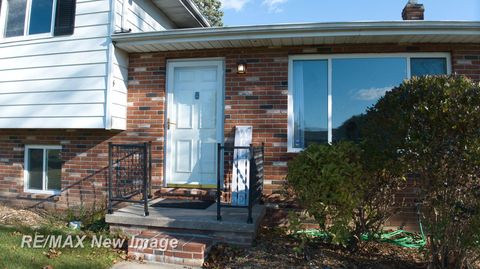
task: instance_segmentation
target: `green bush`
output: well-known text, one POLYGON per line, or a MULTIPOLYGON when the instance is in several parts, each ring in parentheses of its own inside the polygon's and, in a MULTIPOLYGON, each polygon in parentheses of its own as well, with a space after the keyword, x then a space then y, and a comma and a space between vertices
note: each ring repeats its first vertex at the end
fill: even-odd
POLYGON ((332 243, 344 245, 351 250, 355 250, 363 234, 376 235, 384 223, 391 215, 394 202, 394 194, 401 182, 399 178, 381 170, 375 166, 367 163, 366 154, 373 154, 373 151, 363 150, 360 145, 349 142, 340 142, 333 145, 311 145, 290 162, 287 178, 300 203, 318 223, 322 229, 332 235, 332 243))
POLYGON ((480 237, 480 86, 464 77, 452 76, 413 78, 386 94, 367 114, 368 126, 380 126, 366 132, 366 142, 375 147, 375 143, 382 148, 384 154, 383 158, 395 164, 405 172, 417 175, 422 203, 422 220, 430 237, 429 244, 429 252, 433 268, 465 268, 472 253, 478 250, 480 237))

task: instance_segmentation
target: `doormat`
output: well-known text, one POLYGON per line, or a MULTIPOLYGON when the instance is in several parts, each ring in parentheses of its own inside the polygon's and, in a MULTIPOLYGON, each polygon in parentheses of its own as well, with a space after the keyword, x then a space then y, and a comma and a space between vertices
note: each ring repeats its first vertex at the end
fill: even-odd
POLYGON ((153 207, 161 207, 170 208, 189 209, 206 209, 210 206, 215 203, 214 201, 198 200, 190 200, 170 199, 165 199, 152 205, 150 206, 153 207))

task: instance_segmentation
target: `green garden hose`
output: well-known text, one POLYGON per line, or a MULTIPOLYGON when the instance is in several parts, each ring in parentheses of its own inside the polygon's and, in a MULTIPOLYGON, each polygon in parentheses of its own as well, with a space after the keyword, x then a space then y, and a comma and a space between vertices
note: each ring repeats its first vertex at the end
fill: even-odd
MULTIPOLYGON (((415 233, 402 230, 398 230, 391 232, 383 232, 377 235, 362 234, 361 240, 366 241, 376 241, 388 243, 396 245, 407 248, 417 248, 415 249, 423 248, 426 244, 426 240, 421 223, 420 224, 420 234, 415 233)), ((333 237, 329 233, 321 230, 315 229, 311 229, 302 231, 299 232, 309 236, 315 238, 327 239, 333 237)))
MULTIPOLYGON (((360 237, 362 241, 376 241, 388 243, 407 248, 411 248, 420 249, 426 246, 427 241, 424 233, 423 226, 421 221, 420 208, 421 204, 416 204, 416 211, 418 219, 420 234, 407 231, 401 229, 391 232, 382 232, 376 235, 364 234, 360 237)), ((299 232, 310 236, 314 238, 328 239, 333 236, 328 232, 316 229, 312 229, 308 230, 301 231, 299 232)))

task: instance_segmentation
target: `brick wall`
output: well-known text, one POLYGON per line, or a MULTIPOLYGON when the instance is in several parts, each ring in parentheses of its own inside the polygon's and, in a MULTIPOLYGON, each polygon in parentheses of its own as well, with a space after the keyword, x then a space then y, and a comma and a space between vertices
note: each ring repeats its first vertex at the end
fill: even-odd
POLYGON ((96 201, 100 204, 104 203, 108 159, 107 152, 107 142, 134 142, 153 141, 153 186, 158 189, 161 185, 163 177, 163 155, 164 135, 163 128, 165 104, 165 85, 166 63, 167 59, 185 58, 224 57, 226 66, 225 91, 225 140, 232 141, 235 125, 253 125, 254 144, 265 143, 266 149, 265 193, 270 194, 282 188, 287 169, 287 162, 294 155, 287 153, 287 113, 288 55, 295 54, 398 52, 451 52, 453 72, 466 75, 480 82, 480 45, 449 45, 427 44, 416 45, 370 44, 368 45, 344 45, 313 47, 263 48, 192 51, 179 52, 130 54, 127 131, 117 132, 102 130, 23 130, 5 129, 0 131, 0 199, 23 204, 36 204, 62 208, 76 206, 96 201), (63 146, 62 155, 65 161, 62 171, 62 196, 55 198, 50 198, 44 195, 30 195, 23 192, 23 157, 25 144, 59 144, 63 146), (241 60, 247 60, 247 75, 238 75, 235 71, 236 63, 241 60))
POLYGON ((453 72, 467 75, 480 82, 480 45, 434 45, 430 44, 401 46, 389 45, 373 45, 330 46, 315 47, 264 49, 266 48, 248 49, 208 50, 203 51, 135 54, 130 55, 130 89, 146 90, 165 92, 164 84, 158 85, 155 81, 163 81, 165 77, 165 60, 181 58, 225 57, 226 66, 225 91, 225 140, 231 142, 234 135, 234 129, 236 125, 253 125, 254 144, 265 143, 266 147, 266 193, 269 194, 281 188, 287 169, 287 162, 294 154, 287 154, 287 104, 288 82, 288 56, 292 54, 318 53, 362 53, 381 52, 385 53, 396 52, 450 52, 452 56, 452 66, 453 72), (247 74, 240 75, 235 72, 237 62, 242 60, 247 61, 247 74))

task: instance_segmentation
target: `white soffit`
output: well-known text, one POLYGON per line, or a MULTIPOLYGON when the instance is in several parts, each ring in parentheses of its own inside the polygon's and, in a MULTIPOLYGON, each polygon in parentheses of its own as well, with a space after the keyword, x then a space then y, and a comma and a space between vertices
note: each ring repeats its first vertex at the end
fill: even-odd
POLYGON ((207 20, 201 13, 196 5, 190 0, 153 0, 154 4, 166 14, 178 27, 183 28, 206 27, 210 26, 207 20))

